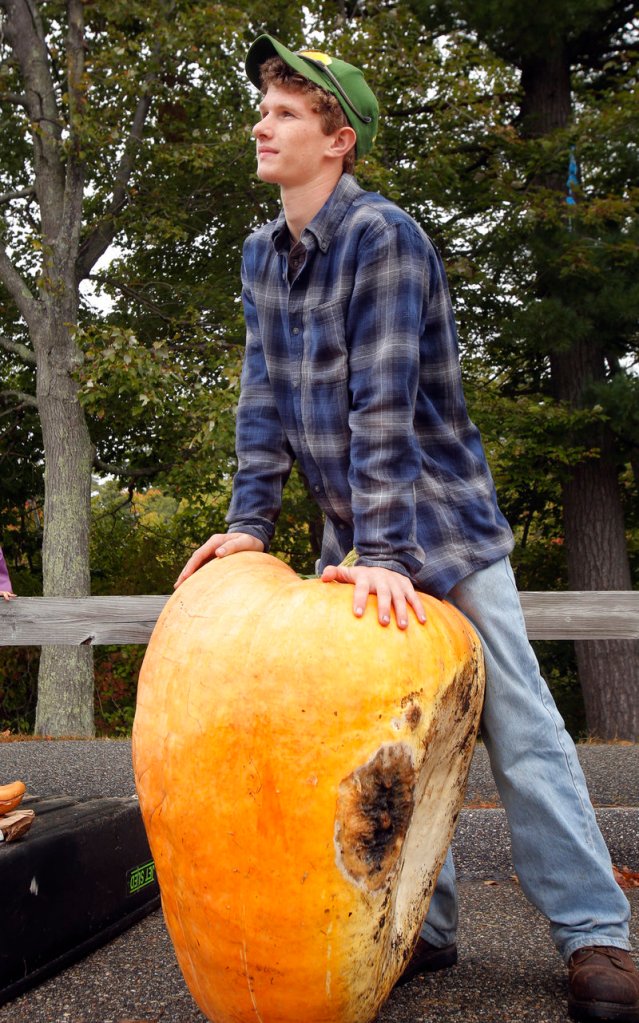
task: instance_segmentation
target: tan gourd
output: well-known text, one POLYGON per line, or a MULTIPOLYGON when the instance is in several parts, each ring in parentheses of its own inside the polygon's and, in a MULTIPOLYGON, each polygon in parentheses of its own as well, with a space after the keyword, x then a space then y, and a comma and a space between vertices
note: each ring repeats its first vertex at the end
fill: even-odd
POLYGON ((361 620, 352 613, 352 586, 302 579, 275 557, 245 552, 208 564, 180 587, 165 607, 150 641, 140 677, 133 741, 136 785, 160 885, 166 923, 188 986, 205 1016, 218 1023, 366 1023, 374 1018, 410 955, 461 804, 482 702, 483 672, 479 642, 465 619, 451 606, 426 597, 427 625, 412 619, 407 630, 379 626, 373 605, 361 620))
POLYGON ((0 785, 0 815, 4 815, 8 814, 18 807, 22 800, 26 789, 25 785, 21 780, 17 780, 4 785, 0 785))

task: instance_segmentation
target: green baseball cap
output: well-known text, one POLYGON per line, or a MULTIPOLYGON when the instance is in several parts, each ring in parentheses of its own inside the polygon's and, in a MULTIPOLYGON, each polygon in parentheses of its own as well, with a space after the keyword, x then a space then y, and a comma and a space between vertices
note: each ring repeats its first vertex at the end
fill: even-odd
POLYGON ((362 71, 353 65, 332 57, 325 53, 312 48, 303 49, 294 53, 273 37, 263 34, 254 41, 248 52, 246 60, 246 73, 255 86, 260 87, 260 69, 262 64, 271 57, 278 56, 296 72, 336 97, 357 137, 356 149, 358 158, 371 150, 377 132, 379 112, 376 97, 366 82, 362 71))

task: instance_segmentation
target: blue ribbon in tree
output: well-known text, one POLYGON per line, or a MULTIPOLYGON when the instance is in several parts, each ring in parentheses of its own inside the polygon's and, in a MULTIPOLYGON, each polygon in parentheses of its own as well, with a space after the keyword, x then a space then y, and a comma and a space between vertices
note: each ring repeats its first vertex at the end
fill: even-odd
MULTIPOLYGON (((579 175, 577 162, 575 152, 575 145, 570 147, 568 174, 566 183, 567 187, 566 203, 570 206, 576 206, 576 200, 573 194, 573 187, 579 187, 579 175)), ((569 215, 569 227, 573 226, 569 215)))

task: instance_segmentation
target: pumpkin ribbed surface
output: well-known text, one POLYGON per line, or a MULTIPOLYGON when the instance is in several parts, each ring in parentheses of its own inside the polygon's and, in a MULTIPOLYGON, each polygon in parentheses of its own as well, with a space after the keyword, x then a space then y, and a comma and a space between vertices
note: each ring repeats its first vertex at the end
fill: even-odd
POLYGON ((425 597, 426 626, 412 619, 407 630, 379 626, 373 604, 361 620, 352 615, 352 586, 303 579, 268 554, 242 553, 209 563, 181 586, 166 605, 150 641, 140 676, 133 742, 136 785, 160 885, 166 922, 185 980, 202 1011, 215 1023, 361 1023, 372 1020, 410 955, 461 804, 482 701, 482 665, 479 644, 466 620, 450 605, 425 597))

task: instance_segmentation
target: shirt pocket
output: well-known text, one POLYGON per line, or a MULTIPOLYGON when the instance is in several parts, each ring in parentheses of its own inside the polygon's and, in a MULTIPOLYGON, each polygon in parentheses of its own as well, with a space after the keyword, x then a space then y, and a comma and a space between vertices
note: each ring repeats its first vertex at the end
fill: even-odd
POLYGON ((303 371, 308 377, 319 381, 323 380, 339 382, 348 380, 348 351, 346 343, 344 305, 342 301, 333 302, 310 309, 308 335, 304 338, 303 371))
POLYGON ((345 333, 344 303, 339 300, 310 309, 307 329, 305 333, 302 366, 302 413, 308 440, 323 449, 329 442, 334 456, 347 449, 349 442, 349 356, 345 333))

